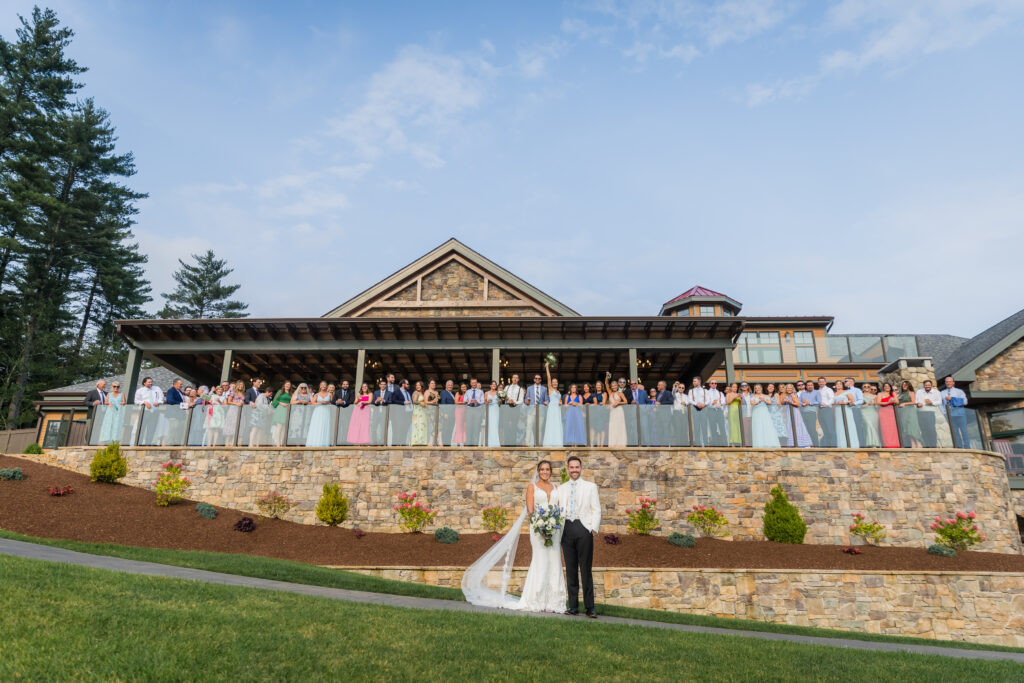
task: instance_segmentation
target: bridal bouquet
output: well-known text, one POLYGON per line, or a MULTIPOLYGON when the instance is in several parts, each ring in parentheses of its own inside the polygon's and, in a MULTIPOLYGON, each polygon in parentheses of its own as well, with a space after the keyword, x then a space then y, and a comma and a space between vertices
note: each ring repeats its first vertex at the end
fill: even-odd
POLYGON ((548 352, 544 358, 544 362, 548 364, 550 368, 554 369, 557 365, 557 358, 554 353, 548 352))
POLYGON ((556 505, 545 507, 538 506, 531 516, 531 529, 540 535, 544 540, 544 544, 547 548, 553 545, 553 536, 560 528, 561 530, 564 517, 562 510, 556 505))

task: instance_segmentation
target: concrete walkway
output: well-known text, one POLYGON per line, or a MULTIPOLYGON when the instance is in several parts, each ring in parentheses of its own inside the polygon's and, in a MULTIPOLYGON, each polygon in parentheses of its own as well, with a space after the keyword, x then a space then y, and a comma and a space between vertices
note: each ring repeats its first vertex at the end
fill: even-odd
POLYGON ((1012 661, 1024 664, 1024 653, 960 649, 932 646, 853 640, 675 624, 614 617, 601 617, 595 622, 583 618, 555 614, 518 612, 473 606, 465 602, 374 593, 291 583, 104 556, 87 554, 59 548, 0 538, 0 554, 138 574, 208 582, 218 584, 279 591, 360 603, 397 607, 497 614, 522 618, 572 619, 578 622, 611 624, 737 637, 747 637, 768 640, 881 652, 904 652, 957 658, 1012 661))

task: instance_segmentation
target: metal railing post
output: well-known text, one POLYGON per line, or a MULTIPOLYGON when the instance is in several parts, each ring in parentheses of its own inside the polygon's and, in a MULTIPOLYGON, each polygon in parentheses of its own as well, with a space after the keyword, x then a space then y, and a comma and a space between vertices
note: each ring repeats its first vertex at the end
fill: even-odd
POLYGON ((535 447, 539 447, 541 445, 540 432, 540 422, 539 418, 540 414, 540 404, 535 402, 534 406, 535 410, 535 447))
POLYGON ((795 412, 791 403, 786 407, 788 407, 790 414, 792 428, 793 440, 791 447, 798 448, 797 428, 795 418, 795 412))
POLYGON ((945 409, 947 416, 947 425, 949 429, 952 444, 954 449, 962 448, 962 445, 958 445, 957 441, 957 437, 952 418, 951 409, 948 401, 945 405, 945 409))
POLYGON ((584 406, 583 405, 585 421, 585 442, 588 448, 592 446, 592 439, 590 426, 591 422, 590 411, 590 404, 588 404, 584 406))
POLYGON ((288 447, 291 413, 292 405, 290 402, 287 406, 285 422, 284 423, 282 445, 284 447, 288 447))
POLYGON ((894 422, 896 427, 898 446, 902 448, 903 446, 903 436, 902 431, 901 422, 899 418, 899 410, 897 406, 889 406, 894 412, 894 422))
POLYGON ((239 412, 233 438, 232 447, 238 447, 239 441, 239 437, 242 423, 242 419, 245 405, 243 401, 243 404, 238 407, 239 412))
POLYGON ((693 447, 694 443, 694 433, 693 410, 691 406, 684 405, 683 408, 686 414, 688 425, 688 430, 687 447, 693 447))
POLYGON ((486 396, 485 398, 484 409, 483 432, 480 446, 485 447, 489 447, 489 405, 486 401, 486 396))
POLYGON ((641 415, 640 408, 639 404, 634 403, 633 405, 635 409, 636 426, 637 440, 637 445, 638 447, 643 445, 643 437, 641 427, 641 415))
POLYGON ((389 417, 390 413, 390 404, 385 404, 385 422, 383 438, 383 444, 381 445, 387 446, 390 427, 390 421, 389 417))
POLYGON ((187 409, 187 415, 185 423, 184 433, 182 441, 182 445, 186 447, 190 446, 189 442, 190 430, 195 408, 194 405, 187 409))
POLYGON ((140 437, 142 424, 145 418, 146 405, 141 405, 138 417, 139 417, 130 445, 134 447, 138 447, 138 442, 140 437))
POLYGON ((850 439, 848 425, 846 417, 845 406, 840 406, 840 413, 842 417, 843 426, 845 437, 845 447, 850 449, 850 439))
POLYGON ((435 412, 434 435, 431 441, 433 441, 432 445, 443 446, 443 441, 440 430, 440 404, 434 405, 435 412))
POLYGON ((334 407, 334 414, 332 422, 332 430, 329 444, 333 447, 338 445, 338 428, 340 421, 340 414, 342 407, 335 405, 334 407))

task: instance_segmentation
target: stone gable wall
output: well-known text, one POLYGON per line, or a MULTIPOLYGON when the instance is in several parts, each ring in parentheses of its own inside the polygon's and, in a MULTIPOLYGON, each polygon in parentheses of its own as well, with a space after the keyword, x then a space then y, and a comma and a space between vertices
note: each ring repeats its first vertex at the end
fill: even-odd
POLYGON ((509 308, 487 307, 452 308, 433 307, 419 308, 382 308, 370 308, 361 316, 366 317, 438 317, 461 316, 473 317, 480 316, 505 317, 538 317, 544 315, 533 308, 523 307, 509 308))
MULTIPOLYGON (((808 524, 807 543, 847 544, 851 513, 862 512, 886 526, 889 545, 921 547, 933 541, 928 526, 936 515, 948 516, 958 509, 975 509, 987 539, 977 549, 995 552, 1020 553, 1021 547, 1003 457, 978 451, 906 450, 883 451, 786 449, 741 450, 637 449, 442 449, 398 447, 301 449, 248 448, 124 448, 130 470, 125 484, 151 487, 164 461, 182 461, 194 484, 188 495, 194 499, 246 511, 256 511, 256 500, 274 490, 300 504, 287 517, 301 523, 315 523, 314 509, 324 483, 339 482, 352 501, 349 523, 379 533, 399 531, 392 506, 399 491, 418 491, 425 503, 440 509, 438 523, 463 531, 482 531, 480 509, 498 503, 519 509, 532 468, 540 459, 552 459, 557 469, 573 452, 583 459, 586 475, 601 487, 604 532, 627 533, 625 509, 635 505, 639 496, 658 497, 659 534, 688 530, 684 518, 694 503, 715 504, 726 516, 734 538, 761 539, 761 518, 770 487, 781 484, 808 524)), ((95 447, 69 447, 33 458, 87 474, 95 447)))
POLYGON ((421 297, 423 301, 445 300, 450 301, 471 301, 484 300, 484 278, 458 262, 452 261, 422 277, 421 297))
POLYGON ((976 379, 972 386, 973 389, 983 391, 1018 391, 1024 384, 1024 339, 1018 341, 976 371, 976 379))
MULTIPOLYGON (((821 628, 1020 647, 1024 647, 1024 573, 975 574, 964 572, 925 572, 921 573, 773 570, 649 569, 594 568, 595 600, 600 603, 821 628)), ((461 568, 357 568, 353 571, 378 577, 459 588, 463 572, 461 568)), ((520 593, 527 569, 513 569, 509 591, 520 593)), ((489 578, 497 588, 501 580, 494 571, 489 578)))

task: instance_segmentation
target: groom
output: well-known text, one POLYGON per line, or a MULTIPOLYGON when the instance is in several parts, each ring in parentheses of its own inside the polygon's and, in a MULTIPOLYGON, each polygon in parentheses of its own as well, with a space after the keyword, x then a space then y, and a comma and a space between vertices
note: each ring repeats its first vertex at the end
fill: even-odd
POLYGON ((568 458, 566 464, 570 481, 558 488, 558 503, 565 515, 565 524, 561 542, 565 563, 569 607, 567 614, 578 615, 579 591, 581 577, 587 618, 596 618, 592 571, 594 537, 600 525, 601 508, 596 484, 581 479, 582 467, 580 458, 574 455, 568 458))

